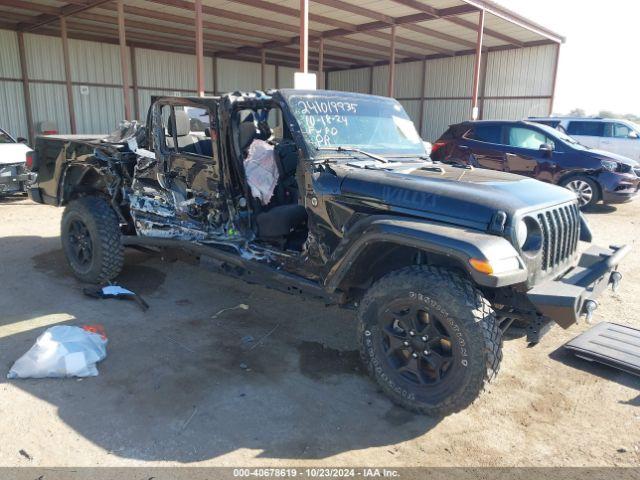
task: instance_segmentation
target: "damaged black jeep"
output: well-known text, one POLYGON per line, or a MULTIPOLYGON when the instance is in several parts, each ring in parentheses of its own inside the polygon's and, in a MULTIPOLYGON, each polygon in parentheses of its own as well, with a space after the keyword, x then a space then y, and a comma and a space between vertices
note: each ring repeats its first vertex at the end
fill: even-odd
POLYGON ((566 329, 596 308, 596 298, 609 286, 619 284, 618 264, 629 247, 591 248, 580 255, 578 242, 591 240, 590 230, 579 211, 575 195, 568 190, 511 174, 432 162, 426 155, 422 141, 401 105, 393 99, 344 92, 280 90, 197 98, 155 97, 152 101, 145 128, 129 122, 117 134, 102 138, 73 136, 39 137, 33 167, 39 177, 29 192, 35 201, 65 207, 61 232, 63 248, 73 272, 84 282, 103 283, 116 277, 123 266, 125 246, 185 248, 198 255, 203 263, 232 275, 295 293, 307 294, 358 310, 360 355, 370 374, 395 402, 414 411, 431 415, 446 415, 467 407, 496 373, 502 357, 502 334, 514 321, 526 329, 529 342, 537 343, 553 321, 566 329))

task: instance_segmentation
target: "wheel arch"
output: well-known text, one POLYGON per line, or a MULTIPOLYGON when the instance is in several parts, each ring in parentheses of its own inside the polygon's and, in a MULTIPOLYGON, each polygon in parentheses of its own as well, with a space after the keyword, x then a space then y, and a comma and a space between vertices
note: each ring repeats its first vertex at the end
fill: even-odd
POLYGON ((461 259, 445 255, 434 251, 426 246, 419 247, 399 242, 395 239, 387 239, 367 244, 359 253, 355 260, 343 274, 338 284, 340 290, 352 292, 350 296, 359 296, 378 280, 390 272, 414 265, 426 265, 444 267, 454 270, 466 277, 471 278, 469 273, 461 259))
POLYGON ((509 256, 519 256, 511 244, 504 238, 472 230, 426 221, 382 216, 367 218, 355 225, 345 236, 334 252, 335 262, 326 277, 325 286, 330 292, 338 290, 348 292, 364 290, 376 280, 388 273, 412 265, 430 265, 450 268, 458 271, 478 285, 487 288, 496 288, 526 281, 527 273, 526 268, 504 275, 492 275, 481 273, 474 269, 468 261, 473 258, 487 261, 500 260, 509 256))
POLYGON ((602 186, 598 180, 592 175, 588 172, 572 172, 564 175, 558 179, 558 185, 566 188, 565 185, 567 183, 571 180, 575 178, 586 178, 592 181, 596 185, 598 200, 602 200, 603 196, 602 186))
POLYGON ((58 201, 60 206, 66 205, 70 201, 89 194, 100 196, 109 197, 108 186, 108 180, 96 165, 84 163, 76 163, 68 166, 65 171, 61 180, 59 191, 59 197, 58 201))

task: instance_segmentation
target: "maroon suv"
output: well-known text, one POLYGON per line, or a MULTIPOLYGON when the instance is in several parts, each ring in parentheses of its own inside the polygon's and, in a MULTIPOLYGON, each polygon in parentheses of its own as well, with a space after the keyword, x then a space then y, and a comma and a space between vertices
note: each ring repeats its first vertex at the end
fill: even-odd
POLYGON ((575 192, 582 207, 592 206, 599 201, 606 203, 622 203, 633 199, 637 194, 640 183, 640 166, 636 161, 616 154, 588 148, 567 135, 546 125, 523 121, 469 121, 451 126, 434 145, 431 156, 434 160, 514 173, 563 186, 575 192))

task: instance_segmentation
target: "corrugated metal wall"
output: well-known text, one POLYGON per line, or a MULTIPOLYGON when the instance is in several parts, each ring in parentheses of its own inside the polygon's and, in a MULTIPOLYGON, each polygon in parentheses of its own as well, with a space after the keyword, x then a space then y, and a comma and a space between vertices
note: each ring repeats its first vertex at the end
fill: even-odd
MULTIPOLYGON (((529 116, 550 114, 557 46, 552 45, 491 52, 486 55, 486 76, 484 90, 481 85, 481 114, 483 119, 520 119, 529 116)), ((471 118, 471 95, 473 84, 474 55, 467 55, 426 61, 424 93, 420 92, 423 68, 423 61, 396 64, 395 97, 399 99, 416 125, 420 125, 420 104, 423 100, 422 138, 432 141, 436 140, 450 124, 471 118)), ((330 72, 328 88, 346 91, 368 92, 371 83, 373 94, 387 95, 388 81, 388 66, 373 67, 373 79, 369 78, 372 70, 367 68, 330 72)))
POLYGON ((0 77, 13 80, 0 81, 0 126, 16 136, 27 137, 27 125, 24 105, 22 84, 19 80, 21 76, 20 65, 19 61, 17 35, 13 32, 4 30, 0 30, 0 70, 0 77))
MULTIPOLYGON (((69 39, 69 56, 77 133, 103 133, 112 131, 124 117, 124 107, 119 49, 117 45, 69 39)), ((70 133, 70 127, 61 39, 51 36, 24 34, 25 51, 32 107, 32 116, 35 129, 42 121, 53 122, 60 133, 70 133)), ((144 122, 151 95, 195 96, 196 72, 194 55, 139 49, 134 50, 138 93, 138 110, 144 122)), ((0 30, 0 126, 16 136, 28 137, 28 133, 16 31, 0 30)), ((235 90, 253 90, 261 88, 261 69, 259 64, 218 58, 216 67, 217 77, 215 83, 213 58, 204 57, 205 89, 208 94, 219 93, 235 90)), ((279 67, 277 74, 279 88, 293 87, 294 68, 279 67)), ((266 65, 266 89, 276 87, 276 66, 266 65)), ((131 88, 132 115, 135 110, 133 90, 131 88)), ((130 66, 131 75, 131 55, 128 55, 130 66)))
MULTIPOLYGON (((423 110, 422 133, 424 138, 433 141, 451 124, 469 118, 474 57, 469 55, 400 64, 396 66, 395 94, 416 124, 420 124, 419 113, 423 110), (421 92, 423 68, 425 68, 425 89, 421 92)), ((486 54, 486 79, 481 103, 483 118, 518 118, 549 113, 557 46, 552 45, 492 52, 486 54)), ((124 116, 119 48, 115 45, 69 39, 69 49, 75 113, 78 133, 98 133, 112 131, 124 116)), ((54 37, 25 33, 25 49, 30 85, 34 126, 43 121, 54 121, 61 133, 70 133, 61 39, 54 37)), ((143 121, 152 95, 195 95, 195 56, 144 49, 134 49, 138 92, 138 110, 143 121)), ((17 33, 0 29, 0 124, 18 136, 27 136, 27 129, 18 52, 17 33)), ((233 90, 255 90, 261 87, 260 64, 218 58, 215 69, 212 58, 205 58, 205 88, 208 93, 220 93, 233 90), (214 70, 218 73, 214 82, 214 70)), ((388 66, 330 72, 327 88, 386 95, 388 82, 388 66)), ((268 66, 266 70, 266 87, 292 88, 295 68, 268 66)))

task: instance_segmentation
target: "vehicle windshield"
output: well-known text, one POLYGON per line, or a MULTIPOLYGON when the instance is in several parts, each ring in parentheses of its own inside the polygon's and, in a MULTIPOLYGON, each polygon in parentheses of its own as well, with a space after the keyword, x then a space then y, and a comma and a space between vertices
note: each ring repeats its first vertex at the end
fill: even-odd
POLYGON ((537 126, 549 134, 550 136, 560 140, 572 146, 572 147, 584 150, 587 150, 588 148, 580 143, 575 139, 567 134, 556 128, 553 128, 544 124, 538 124, 537 126))
POLYGON ((1 130, 0 131, 0 144, 13 143, 15 143, 15 140, 9 135, 5 132, 1 130))
POLYGON ((628 122, 628 126, 634 130, 635 132, 640 134, 640 125, 637 124, 633 122, 629 121, 628 122))
POLYGON ((285 96, 290 108, 300 127, 305 140, 310 149, 320 156, 341 154, 358 155, 357 150, 386 157, 401 156, 426 156, 424 145, 413 123, 399 102, 388 98, 336 92, 319 92, 306 93, 294 92, 285 96))

